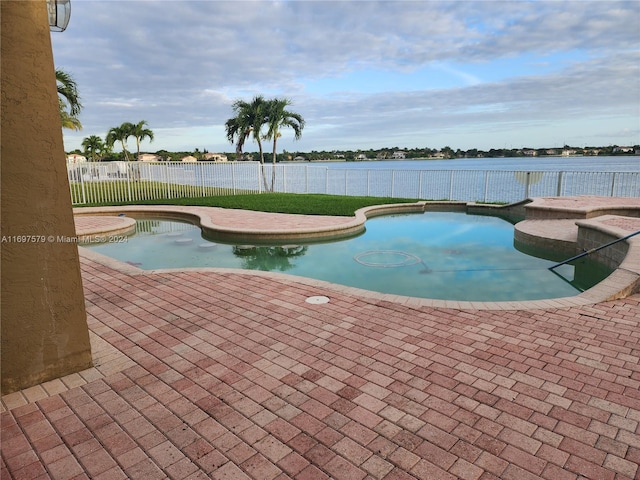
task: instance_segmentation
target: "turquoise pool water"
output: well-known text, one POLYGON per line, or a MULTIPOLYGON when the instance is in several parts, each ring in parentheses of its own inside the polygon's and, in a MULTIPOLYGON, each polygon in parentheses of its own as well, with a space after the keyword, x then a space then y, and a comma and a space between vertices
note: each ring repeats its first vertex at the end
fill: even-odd
POLYGON ((568 264, 552 272, 547 269, 555 262, 524 254, 515 248, 513 242, 513 225, 499 218, 447 212, 427 212, 423 214, 406 214, 373 218, 366 222, 366 232, 357 237, 329 243, 301 244, 278 246, 233 245, 211 242, 203 238, 200 228, 190 224, 165 220, 137 220, 137 233, 122 243, 109 243, 87 246, 93 250, 144 269, 196 267, 220 267, 283 272, 379 292, 425 298, 476 301, 504 301, 529 300, 572 296, 602 280, 610 272, 596 264, 583 263, 578 270, 580 277, 576 278, 576 268, 568 264))

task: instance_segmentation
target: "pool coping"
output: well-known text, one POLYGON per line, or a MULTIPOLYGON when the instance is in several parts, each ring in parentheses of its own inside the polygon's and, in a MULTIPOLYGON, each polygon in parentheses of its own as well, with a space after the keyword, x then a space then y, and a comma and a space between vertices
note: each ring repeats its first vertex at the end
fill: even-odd
MULTIPOLYGON (((91 217, 109 217, 113 219, 112 231, 105 221, 93 230, 84 225, 77 226, 78 231, 89 238, 130 233, 131 226, 128 218, 114 215, 126 213, 144 216, 159 216, 188 221, 205 230, 235 238, 273 240, 309 240, 332 239, 350 236, 363 229, 367 219, 377 216, 398 213, 417 213, 429 210, 464 211, 471 207, 476 212, 506 213, 511 209, 530 206, 530 200, 513 205, 501 206, 461 202, 421 202, 405 204, 394 204, 366 207, 358 210, 353 217, 336 217, 254 212, 213 207, 159 206, 88 207, 73 209, 76 219, 91 217), (235 217, 252 216, 268 223, 252 228, 235 228, 229 225, 216 224, 211 218, 222 210, 235 217), (296 228, 295 222, 303 219, 324 219, 326 224, 316 227, 296 228), (273 226, 287 222, 292 222, 287 228, 273 226)), ((190 271, 210 271, 267 277, 314 286, 321 290, 346 293, 380 301, 385 301, 420 307, 450 308, 462 310, 522 310, 560 308, 589 305, 625 297, 640 290, 640 235, 624 241, 628 244, 627 254, 616 270, 603 281, 578 295, 551 299, 497 302, 441 300, 381 293, 278 272, 249 271, 241 269, 202 267, 170 269, 143 270, 85 248, 79 248, 81 255, 130 275, 151 275, 159 273, 190 271)), ((604 223, 596 217, 588 220, 575 219, 576 228, 594 228, 619 238, 626 236, 629 232, 618 226, 604 223)), ((554 222, 558 219, 549 219, 538 222, 554 222)), ((599 209, 604 214, 608 213, 606 209, 599 209)))

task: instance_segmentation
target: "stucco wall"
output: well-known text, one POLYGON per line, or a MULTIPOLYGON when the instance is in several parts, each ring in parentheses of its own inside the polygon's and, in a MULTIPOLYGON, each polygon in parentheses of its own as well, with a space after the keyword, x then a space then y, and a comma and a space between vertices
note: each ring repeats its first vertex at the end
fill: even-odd
POLYGON ((91 366, 91 354, 76 243, 61 242, 63 237, 75 237, 75 232, 66 170, 50 36, 45 0, 1 1, 1 82, 2 86, 1 117, 1 233, 2 237, 1 294, 1 379, 2 393, 7 393, 91 366))

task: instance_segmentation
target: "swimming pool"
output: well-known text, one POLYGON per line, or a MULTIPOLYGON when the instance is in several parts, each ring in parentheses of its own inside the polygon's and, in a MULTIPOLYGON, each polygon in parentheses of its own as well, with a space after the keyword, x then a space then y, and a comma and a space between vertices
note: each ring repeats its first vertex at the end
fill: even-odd
POLYGON ((569 264, 552 271, 547 270, 554 262, 520 252, 514 246, 513 224, 499 218, 454 212, 428 212, 424 213, 392 215, 368 219, 364 233, 356 237, 328 243, 277 245, 244 245, 210 242, 203 238, 200 228, 192 224, 160 219, 138 219, 136 233, 125 242, 87 245, 93 250, 144 269, 199 267, 218 267, 281 272, 379 292, 426 298, 465 301, 508 301, 531 300, 572 296, 604 279, 611 271, 586 258, 577 269, 569 264))

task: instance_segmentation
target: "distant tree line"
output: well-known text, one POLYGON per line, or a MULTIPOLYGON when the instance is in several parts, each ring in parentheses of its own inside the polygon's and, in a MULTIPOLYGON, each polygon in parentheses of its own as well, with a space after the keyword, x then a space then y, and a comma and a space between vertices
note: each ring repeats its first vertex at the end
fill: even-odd
MULTIPOLYGON (((640 151, 640 144, 632 147, 623 147, 614 145, 601 147, 568 147, 564 148, 520 149, 496 149, 482 150, 478 149, 460 150, 454 150, 448 147, 440 149, 422 148, 403 148, 393 147, 380 149, 346 150, 325 150, 299 151, 291 152, 286 150, 276 155, 276 162, 299 161, 314 161, 333 160, 356 161, 359 155, 364 154, 367 160, 392 160, 394 152, 405 152, 405 159, 430 159, 439 158, 446 159, 469 158, 535 157, 562 156, 562 151, 569 151, 571 155, 604 156, 638 155, 640 151)), ((106 161, 125 160, 125 152, 111 152, 98 136, 86 137, 83 143, 83 150, 75 150, 71 152, 85 155, 90 161, 106 161), (95 151, 103 153, 99 157, 94 156, 95 151), (91 146, 97 139, 98 147, 91 146), (100 150, 100 141, 106 149, 100 150)), ((178 161, 187 156, 192 156, 199 160, 205 160, 204 154, 209 153, 207 149, 196 148, 188 151, 168 151, 164 149, 153 152, 163 161, 178 161)), ((260 153, 256 151, 243 152, 238 158, 237 152, 218 152, 225 154, 229 161, 259 161, 260 153)))
POLYGON ((118 126, 111 128, 107 133, 104 139, 96 135, 92 135, 84 138, 82 142, 83 151, 76 151, 71 153, 82 153, 91 161, 109 161, 120 160, 129 161, 133 158, 128 149, 127 142, 129 138, 134 137, 136 144, 136 155, 135 159, 138 160, 140 155, 140 144, 145 138, 152 142, 154 138, 153 130, 149 129, 146 121, 142 120, 137 123, 125 122, 118 126), (123 152, 117 153, 113 153, 113 147, 117 143, 121 146, 123 152))
MULTIPOLYGON (((277 155, 277 162, 294 161, 312 161, 333 160, 356 161, 363 155, 368 160, 389 160, 394 159, 394 153, 402 152, 405 159, 429 159, 440 158, 445 159, 468 158, 534 157, 555 156, 569 155, 614 156, 619 155, 636 155, 640 153, 640 144, 632 147, 622 147, 617 145, 597 147, 572 147, 566 144, 564 147, 554 148, 543 148, 495 149, 483 150, 479 149, 457 150, 447 146, 440 149, 430 148, 411 148, 387 147, 379 149, 301 151, 289 152, 285 150, 282 154, 277 155)), ((239 160, 257 160, 259 152, 245 152, 239 160)), ((234 153, 225 153, 230 160, 238 160, 234 153)))

